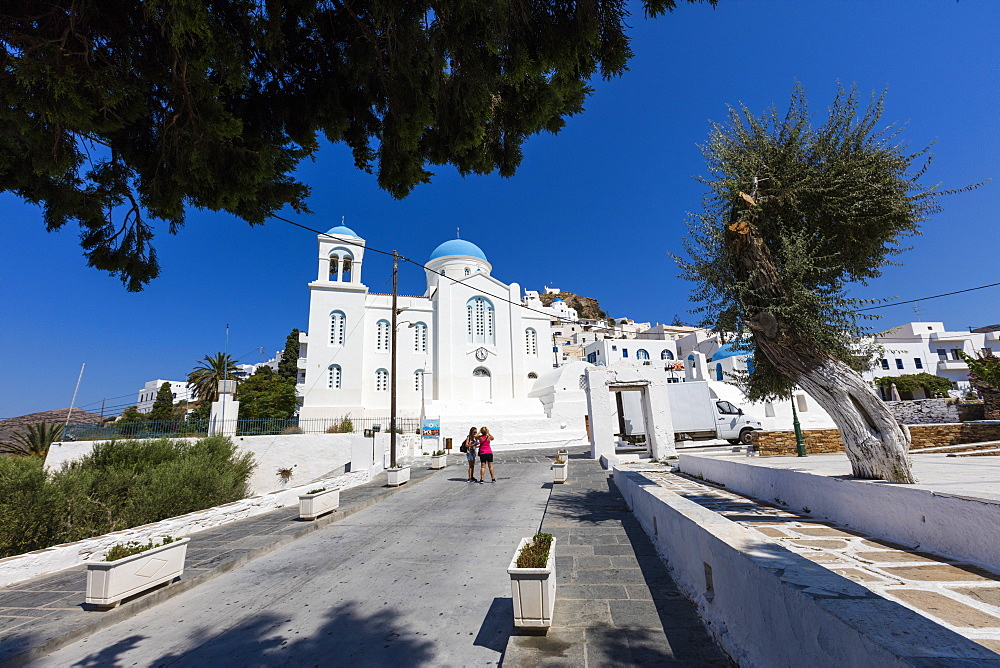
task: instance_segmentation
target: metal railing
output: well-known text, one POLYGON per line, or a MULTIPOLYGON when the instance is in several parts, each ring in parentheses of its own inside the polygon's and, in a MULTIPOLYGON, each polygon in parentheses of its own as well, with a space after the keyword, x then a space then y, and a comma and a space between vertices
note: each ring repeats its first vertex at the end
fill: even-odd
MULTIPOLYGON (((203 437, 209 434, 210 420, 188 420, 184 421, 154 421, 112 422, 101 424, 68 424, 63 434, 63 440, 85 440, 140 439, 168 437, 203 437)), ((384 432, 389 430, 389 418, 356 418, 342 415, 342 417, 301 420, 297 418, 285 419, 260 419, 228 420, 221 426, 228 427, 223 431, 230 431, 235 427, 236 435, 270 435, 312 433, 362 433, 367 429, 384 432)), ((421 421, 416 418, 396 418, 397 433, 418 433, 421 421)))

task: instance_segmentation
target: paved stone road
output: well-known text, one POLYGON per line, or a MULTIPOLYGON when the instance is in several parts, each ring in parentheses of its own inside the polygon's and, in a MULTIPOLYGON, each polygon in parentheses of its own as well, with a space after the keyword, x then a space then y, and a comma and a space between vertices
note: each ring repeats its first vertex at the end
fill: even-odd
POLYGON ((422 483, 187 592, 46 657, 36 664, 56 666, 167 665, 351 665, 355 666, 430 665, 596 665, 675 662, 690 665, 725 664, 687 602, 677 593, 647 540, 596 462, 573 460, 570 485, 558 486, 549 500, 551 473, 545 453, 498 454, 498 484, 464 483, 464 471, 456 465, 436 473, 422 483), (510 590, 505 570, 519 537, 537 532, 544 515, 544 528, 560 536, 557 571, 562 582, 557 603, 557 626, 546 637, 513 635, 510 590))
POLYGON ((613 666, 617 665, 728 666, 732 663, 711 640, 693 605, 680 593, 649 540, 605 470, 597 462, 578 455, 571 457, 568 484, 554 486, 541 529, 557 537, 556 569, 558 580, 554 625, 545 636, 515 634, 510 640, 503 662, 505 666, 613 666))

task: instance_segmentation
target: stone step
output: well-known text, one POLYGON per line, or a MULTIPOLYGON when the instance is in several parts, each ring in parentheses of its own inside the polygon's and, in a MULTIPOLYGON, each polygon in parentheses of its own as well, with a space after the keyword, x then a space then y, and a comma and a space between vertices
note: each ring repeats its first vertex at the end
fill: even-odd
POLYGON ((951 453, 946 456, 950 457, 966 457, 989 456, 1000 456, 1000 448, 995 449, 983 450, 973 452, 951 453))

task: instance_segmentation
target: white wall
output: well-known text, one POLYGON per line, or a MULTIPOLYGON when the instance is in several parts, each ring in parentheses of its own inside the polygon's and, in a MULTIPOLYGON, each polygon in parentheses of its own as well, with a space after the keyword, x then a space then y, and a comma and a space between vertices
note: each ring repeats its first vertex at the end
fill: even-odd
POLYGON ((751 667, 848 667, 936 665, 983 665, 977 661, 995 661, 996 654, 892 601, 871 595, 869 590, 704 507, 664 489, 636 473, 614 469, 614 481, 658 551, 665 558, 676 583, 693 602, 715 638, 739 665, 751 667), (710 571, 712 588, 707 585, 710 571))
POLYGON ((732 491, 797 510, 808 508, 809 514, 888 540, 987 568, 995 572, 1000 570, 1000 503, 971 499, 902 485, 825 475, 809 472, 773 468, 755 462, 681 454, 679 464, 683 472, 723 484, 732 491))

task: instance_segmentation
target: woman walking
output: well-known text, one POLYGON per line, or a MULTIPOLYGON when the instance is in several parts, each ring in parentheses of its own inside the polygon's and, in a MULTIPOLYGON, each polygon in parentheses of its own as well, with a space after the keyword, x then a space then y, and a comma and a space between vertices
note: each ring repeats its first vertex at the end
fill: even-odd
POLYGON ((487 427, 483 426, 480 431, 479 438, 479 453, 481 464, 481 470, 479 483, 483 483, 486 466, 488 465, 492 483, 496 482, 493 463, 494 459, 491 443, 494 439, 487 427))
POLYGON ((466 453, 468 462, 468 482, 475 482, 474 469, 479 446, 479 436, 476 428, 472 427, 463 444, 466 449, 466 453))

